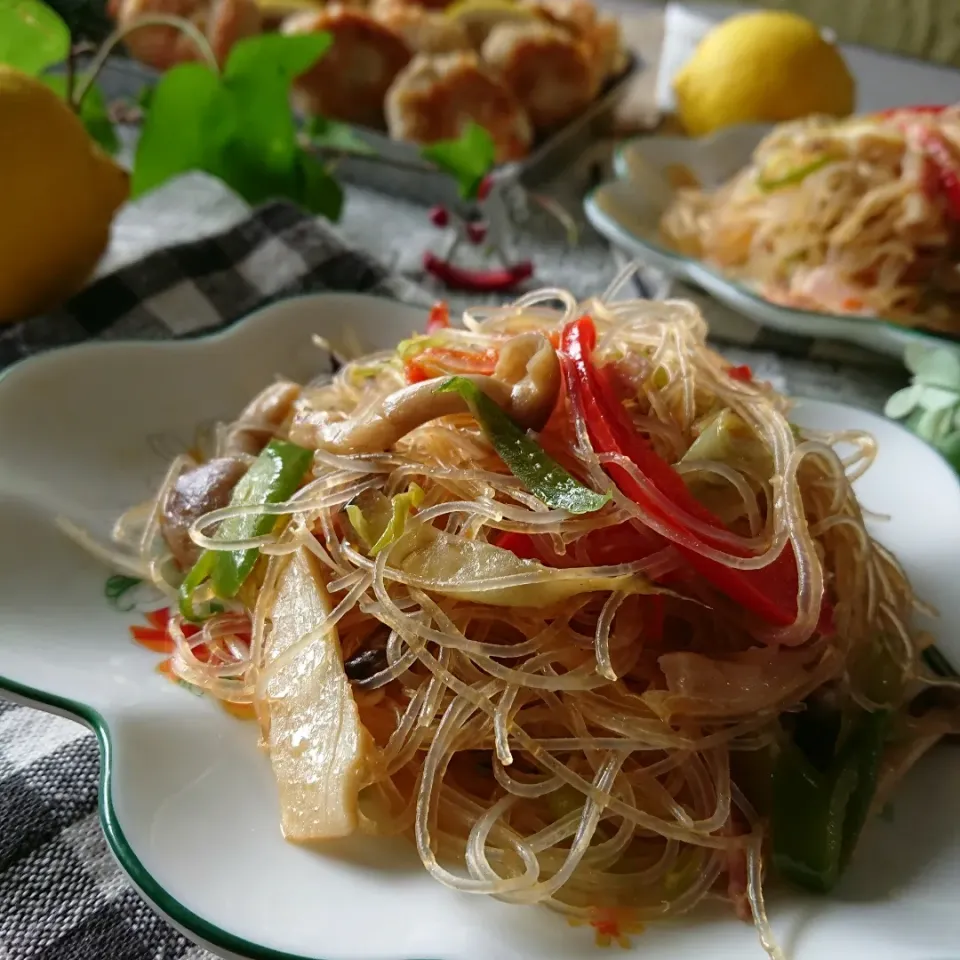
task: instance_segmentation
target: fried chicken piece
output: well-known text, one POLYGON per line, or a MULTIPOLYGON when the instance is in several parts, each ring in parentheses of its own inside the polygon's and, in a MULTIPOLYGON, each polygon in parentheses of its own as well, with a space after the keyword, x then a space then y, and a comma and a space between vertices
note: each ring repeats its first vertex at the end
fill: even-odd
POLYGON ((282 26, 282 33, 328 32, 332 37, 332 44, 323 58, 295 81, 294 94, 297 104, 305 111, 345 122, 372 127, 382 127, 384 98, 393 80, 411 59, 411 51, 402 38, 361 9, 334 4, 316 12, 309 11, 289 17, 282 26))
POLYGON ((371 8, 372 15, 382 24, 404 39, 413 53, 447 53, 471 48, 469 37, 461 24, 447 17, 443 13, 397 0, 376 0, 371 8))
MULTIPOLYGON (((261 33, 262 25, 260 10, 255 0, 109 0, 108 13, 116 22, 118 27, 124 27, 143 17, 160 14, 178 16, 193 23, 206 37, 219 64, 223 66, 232 47, 238 40, 261 33)), ((142 27, 126 35, 124 43, 131 57, 158 70, 166 70, 180 63, 205 59, 193 39, 174 27, 157 25, 142 27)))
POLYGON ((482 57, 499 75, 524 107, 534 127, 540 129, 555 127, 582 111, 598 95, 601 76, 591 61, 589 48, 560 28, 538 21, 529 23, 504 23, 495 28, 483 44, 482 57))
POLYGON ((533 137, 528 117, 514 95, 472 51, 438 55, 419 55, 397 77, 387 96, 386 111, 390 135, 395 138, 426 144, 459 136, 466 124, 471 120, 488 130, 494 142, 497 163, 518 159, 526 155, 533 137))
POLYGON ((532 11, 543 20, 567 32, 570 36, 586 45, 590 52, 590 57, 600 75, 600 83, 623 72, 627 64, 627 54, 624 47, 619 23, 616 18, 609 16, 599 16, 595 6, 588 0, 522 0, 521 6, 532 11))

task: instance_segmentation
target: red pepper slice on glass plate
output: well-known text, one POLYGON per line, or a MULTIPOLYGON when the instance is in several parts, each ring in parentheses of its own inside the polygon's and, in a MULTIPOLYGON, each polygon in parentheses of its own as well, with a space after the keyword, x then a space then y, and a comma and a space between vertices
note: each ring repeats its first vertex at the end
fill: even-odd
MULTIPOLYGON (((633 463, 644 482, 639 482, 629 471, 616 464, 608 464, 607 470, 622 492, 678 536, 673 545, 692 569, 722 592, 769 623, 784 626, 794 623, 797 615, 798 572, 793 552, 787 547, 770 565, 754 570, 736 569, 704 556, 695 548, 701 544, 742 557, 749 556, 748 551, 731 549, 724 541, 696 532, 687 525, 685 517, 690 517, 721 532, 725 529, 721 521, 695 499, 678 473, 656 453, 646 438, 635 429, 603 369, 596 366, 591 357, 596 341, 596 329, 591 317, 585 316, 568 324, 562 332, 560 352, 567 376, 567 389, 576 396, 583 411, 592 444, 597 452, 622 455, 633 463)), ((640 543, 641 556, 649 554, 649 548, 640 543)))

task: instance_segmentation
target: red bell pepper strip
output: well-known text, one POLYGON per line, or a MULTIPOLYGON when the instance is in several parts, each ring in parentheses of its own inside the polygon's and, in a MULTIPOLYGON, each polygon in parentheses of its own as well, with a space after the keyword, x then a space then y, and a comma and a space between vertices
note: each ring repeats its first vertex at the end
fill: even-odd
POLYGON ((916 134, 920 146, 935 169, 940 191, 946 200, 950 215, 956 220, 960 220, 960 166, 957 159, 944 137, 936 131, 928 128, 918 127, 916 134))
POLYGON ((752 371, 749 365, 739 365, 728 368, 727 373, 730 378, 736 381, 745 382, 752 382, 752 371))
POLYGON ((682 512, 720 531, 724 530, 723 523, 694 498, 677 472, 653 450, 647 439, 637 432, 604 373, 593 364, 591 357, 596 341, 596 330, 591 317, 585 316, 568 324, 561 335, 561 350, 568 382, 567 389, 578 397, 594 449, 599 453, 617 454, 628 457, 646 481, 640 484, 624 467, 610 463, 606 469, 622 492, 678 536, 673 545, 695 571, 745 608, 771 623, 784 626, 795 622, 797 614, 798 575, 794 554, 788 546, 769 566, 753 570, 735 569, 702 555, 696 547, 704 545, 740 556, 750 556, 746 550, 732 550, 728 544, 689 530, 677 514, 682 512))
POLYGON ((432 306, 429 314, 426 329, 426 334, 432 334, 450 327, 449 305, 444 301, 439 301, 432 306))
POLYGON ((920 114, 935 115, 940 113, 947 109, 947 105, 915 105, 913 106, 908 106, 888 108, 878 112, 876 116, 883 118, 894 116, 900 114, 920 114))

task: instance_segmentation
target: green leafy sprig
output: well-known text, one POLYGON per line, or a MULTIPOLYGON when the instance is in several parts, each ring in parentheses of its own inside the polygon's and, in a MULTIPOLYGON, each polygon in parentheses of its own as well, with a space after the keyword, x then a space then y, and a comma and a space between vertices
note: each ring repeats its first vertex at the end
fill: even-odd
POLYGON ((913 376, 910 385, 892 395, 886 403, 884 412, 890 418, 903 421, 905 426, 940 452, 956 470, 960 471, 960 353, 950 348, 933 348, 920 344, 910 344, 905 353, 905 364, 913 376))
MULTIPOLYGON (((141 195, 190 170, 201 170, 219 178, 252 205, 274 198, 287 198, 334 221, 340 217, 344 192, 331 174, 338 158, 356 154, 386 162, 348 125, 317 116, 300 125, 289 104, 292 81, 323 57, 331 42, 327 34, 286 35, 266 34, 241 40, 234 47, 221 71, 204 35, 189 21, 166 15, 146 16, 117 30, 104 42, 85 75, 77 77, 69 29, 56 12, 40 0, 0 0, 0 61, 39 78, 74 108, 91 137, 111 154, 121 145, 96 78, 115 47, 132 31, 161 25, 177 27, 192 38, 204 61, 180 64, 167 71, 142 99, 143 125, 134 161, 131 188, 133 196, 141 195), (53 65, 67 63, 66 74, 46 74, 53 65), (329 165, 318 158, 321 153, 334 154, 329 165)), ((494 162, 494 144, 487 130, 471 122, 458 138, 433 144, 420 151, 424 169, 436 168, 455 178, 461 196, 472 201, 494 162)))

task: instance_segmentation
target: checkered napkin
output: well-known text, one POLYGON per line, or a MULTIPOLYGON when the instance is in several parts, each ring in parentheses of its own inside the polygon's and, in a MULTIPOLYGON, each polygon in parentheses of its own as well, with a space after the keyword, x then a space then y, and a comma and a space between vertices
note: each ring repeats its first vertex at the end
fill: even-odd
POLYGON ((0 368, 46 349, 90 340, 186 338, 219 330, 268 303, 296 294, 331 291, 362 292, 427 303, 430 298, 412 283, 388 271, 370 257, 345 245, 330 228, 290 204, 272 203, 257 210, 237 225, 218 235, 161 249, 91 284, 62 309, 3 330, 0 334, 0 368))
MULTIPOLYGON (((126 880, 107 850, 96 812, 100 755, 94 737, 77 723, 0 700, 0 960, 214 960, 210 954, 188 942, 148 908, 126 880)), ((264 206, 219 235, 159 250, 96 281, 56 314, 33 319, 0 332, 0 367, 53 347, 94 339, 187 337, 220 329, 267 303, 293 294, 328 291, 370 292, 417 302, 430 299, 413 284, 389 273, 373 259, 346 246, 327 226, 287 204, 264 206)))

